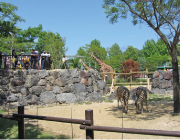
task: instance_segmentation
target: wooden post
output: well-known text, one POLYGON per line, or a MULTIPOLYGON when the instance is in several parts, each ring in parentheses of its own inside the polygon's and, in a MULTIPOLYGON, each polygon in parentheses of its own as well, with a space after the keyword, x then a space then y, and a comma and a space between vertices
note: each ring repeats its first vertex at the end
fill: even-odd
POLYGON ((147 85, 148 90, 149 88, 149 82, 148 73, 148 69, 146 67, 146 73, 147 85))
MULTIPOLYGON (((91 125, 93 125, 93 110, 85 110, 85 119, 87 120, 91 120, 91 125)), ((94 131, 92 130, 86 130, 86 139, 94 139, 94 131)))
POLYGON ((130 89, 131 91, 132 79, 132 68, 130 71, 130 89))
MULTIPOLYGON (((20 120, 18 122, 18 135, 19 139, 25 139, 25 131, 24 122, 24 118, 20 118, 20 120)), ((24 106, 18 106, 18 114, 24 114, 24 106)))

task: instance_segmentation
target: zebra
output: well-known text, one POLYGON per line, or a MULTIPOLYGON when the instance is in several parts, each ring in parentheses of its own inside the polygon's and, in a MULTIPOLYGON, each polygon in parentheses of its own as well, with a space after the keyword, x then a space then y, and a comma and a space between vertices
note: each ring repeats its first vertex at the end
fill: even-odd
POLYGON ((125 87, 123 86, 119 86, 116 90, 117 101, 118 103, 118 109, 119 107, 119 101, 121 97, 121 102, 124 112, 127 113, 128 109, 128 101, 130 94, 129 90, 125 87))
POLYGON ((147 103, 147 88, 142 87, 138 87, 135 91, 135 94, 137 98, 136 99, 135 104, 136 108, 136 112, 137 114, 141 113, 141 110, 143 113, 143 102, 144 100, 146 105, 146 109, 148 112, 147 103), (141 103, 141 107, 140 109, 140 105, 141 103))

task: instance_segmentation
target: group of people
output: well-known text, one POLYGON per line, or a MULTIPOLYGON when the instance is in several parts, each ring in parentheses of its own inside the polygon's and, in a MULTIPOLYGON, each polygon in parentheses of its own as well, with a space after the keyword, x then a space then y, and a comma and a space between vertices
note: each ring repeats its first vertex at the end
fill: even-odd
POLYGON ((49 69, 50 67, 50 56, 49 52, 43 51, 39 53, 37 52, 33 49, 32 50, 30 54, 31 55, 25 55, 25 53, 23 52, 20 53, 22 54, 18 56, 15 51, 15 49, 12 50, 12 55, 7 55, 7 52, 6 52, 3 54, 0 50, 0 70, 2 65, 2 59, 4 59, 4 69, 8 70, 10 67, 15 70, 16 68, 20 68, 24 70, 33 69, 49 69))

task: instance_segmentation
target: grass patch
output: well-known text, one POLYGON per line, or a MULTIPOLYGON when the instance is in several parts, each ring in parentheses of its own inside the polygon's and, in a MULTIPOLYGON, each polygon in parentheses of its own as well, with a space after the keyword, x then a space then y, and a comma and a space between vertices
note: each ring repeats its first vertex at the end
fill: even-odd
POLYGON ((113 103, 113 100, 106 100, 107 96, 103 97, 102 98, 104 102, 113 103))
MULTIPOLYGON (((70 137, 64 135, 60 135, 54 134, 50 132, 46 132, 44 131, 40 128, 37 129, 37 126, 32 124, 25 124, 25 138, 28 139, 70 139, 70 137)), ((6 119, 0 118, 0 125, 1 123, 0 132, 0 139, 18 139, 18 122, 13 120, 6 119)), ((2 109, 1 111, 0 109, 0 113, 3 113, 2 109)))
POLYGON ((89 105, 93 103, 90 102, 85 102, 81 103, 77 103, 80 105, 84 105, 83 104, 89 105))
POLYGON ((147 99, 147 100, 151 102, 162 101, 172 101, 174 100, 170 97, 172 96, 162 95, 148 94, 147 99))

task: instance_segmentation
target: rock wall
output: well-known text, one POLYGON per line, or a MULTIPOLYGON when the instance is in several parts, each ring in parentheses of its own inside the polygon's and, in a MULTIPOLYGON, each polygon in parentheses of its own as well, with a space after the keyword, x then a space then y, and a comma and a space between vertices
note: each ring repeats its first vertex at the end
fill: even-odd
POLYGON ((167 95, 169 94, 173 94, 173 76, 172 71, 168 71, 158 70, 160 71, 155 71, 153 75, 153 80, 152 84, 151 91, 152 92, 155 94, 163 94, 167 95))
POLYGON ((76 69, 69 70, 65 69, 60 69, 56 70, 52 70, 48 71, 44 70, 38 71, 40 70, 17 71, 10 70, 8 71, 0 70, 0 101, 1 105, 10 102, 18 102, 19 105, 38 104, 42 105, 55 103, 59 102, 60 103, 80 103, 85 101, 94 102, 102 102, 102 96, 108 92, 106 87, 106 83, 102 80, 97 71, 93 70, 88 71, 84 71, 76 69))

